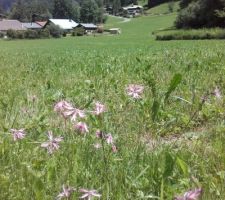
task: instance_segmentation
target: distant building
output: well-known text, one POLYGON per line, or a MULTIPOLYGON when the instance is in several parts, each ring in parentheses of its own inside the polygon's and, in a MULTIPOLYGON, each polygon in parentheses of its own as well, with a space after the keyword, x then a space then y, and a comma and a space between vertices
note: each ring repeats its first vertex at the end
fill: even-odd
POLYGON ((75 22, 71 19, 49 19, 45 25, 44 27, 44 29, 47 25, 52 24, 59 26, 62 30, 67 31, 69 31, 74 30, 72 29, 78 26, 78 23, 75 22))
POLYGON ((113 28, 109 29, 110 34, 121 34, 121 29, 119 28, 113 28))
POLYGON ((138 5, 132 5, 130 6, 121 8, 123 9, 123 15, 126 17, 134 17, 134 16, 142 14, 143 10, 143 7, 138 5))
POLYGON ((30 23, 22 23, 23 27, 28 28, 26 29, 37 30, 42 29, 42 26, 37 23, 33 22, 28 22, 30 23))
POLYGON ((0 32, 8 32, 6 31, 10 29, 15 30, 22 31, 27 29, 28 28, 24 27, 22 23, 17 20, 9 20, 4 19, 0 20, 0 32))
POLYGON ((76 27, 80 27, 85 28, 83 29, 87 32, 92 32, 96 30, 97 30, 97 26, 95 24, 89 23, 81 23, 76 27))

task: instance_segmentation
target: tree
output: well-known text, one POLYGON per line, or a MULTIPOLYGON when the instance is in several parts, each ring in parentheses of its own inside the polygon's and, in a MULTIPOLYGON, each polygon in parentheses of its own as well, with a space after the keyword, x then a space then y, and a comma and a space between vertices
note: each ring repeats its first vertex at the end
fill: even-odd
POLYGON ((74 1, 70 0, 54 0, 52 12, 53 17, 56 18, 69 19, 67 18, 72 19, 76 21, 79 21, 80 13, 80 8, 78 3, 74 1))
POLYGON ((99 12, 98 14, 98 8, 99 10, 97 3, 93 0, 84 0, 81 5, 80 12, 80 20, 85 23, 90 23, 90 22, 94 23, 98 22, 99 18, 98 16, 99 12))
POLYGON ((177 18, 175 24, 177 28, 192 28, 213 27, 225 27, 225 0, 198 0, 186 1, 182 0, 181 3, 183 3, 183 9, 181 9, 177 18))
POLYGON ((20 21, 28 21, 28 19, 26 15, 26 13, 25 2, 22 0, 17 0, 13 5, 10 15, 10 18, 19 20, 20 21))
POLYGON ((119 0, 114 0, 113 3, 113 13, 114 15, 118 14, 121 8, 121 1, 119 0))
MULTIPOLYGON (((35 13, 38 16, 42 16, 39 20, 47 19, 52 16, 51 15, 51 14, 48 9, 48 8, 43 0, 40 1, 36 0, 17 0, 13 5, 13 6, 10 13, 10 18, 15 19, 17 19, 21 21, 32 21, 32 17, 35 13)), ((35 19, 38 20, 38 19, 39 18, 35 19)))

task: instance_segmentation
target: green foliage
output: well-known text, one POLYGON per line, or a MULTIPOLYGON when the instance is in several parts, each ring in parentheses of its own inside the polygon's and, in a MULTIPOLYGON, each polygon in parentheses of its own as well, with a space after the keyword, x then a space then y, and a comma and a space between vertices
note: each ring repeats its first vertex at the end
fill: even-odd
POLYGON ((189 30, 178 30, 166 31, 158 32, 156 35, 156 40, 195 40, 214 39, 225 39, 225 31, 224 29, 216 28, 214 29, 207 29, 189 30))
MULTIPOLYGON (((224 186, 225 172, 225 134, 224 86, 225 62, 224 43, 216 40, 194 41, 155 41, 151 32, 158 29, 171 27, 176 14, 162 16, 146 16, 134 19, 126 23, 119 23, 124 19, 116 19, 109 16, 107 27, 118 27, 122 29, 122 34, 117 36, 85 37, 69 37, 62 39, 0 41, 0 94, 0 199, 10 200, 51 199, 55 199, 62 190, 62 185, 69 185, 76 188, 96 189, 101 195, 101 200, 110 199, 115 200, 170 199, 183 194, 191 188, 202 187, 204 191, 202 199, 209 200, 218 200, 225 199, 225 190, 224 186), (69 120, 65 121, 53 108, 56 102, 63 99, 69 101, 76 107, 87 111, 87 116, 83 119, 89 126, 89 132, 85 136, 74 130, 74 124, 69 120), (113 135, 115 144, 118 149, 118 153, 113 153, 109 144, 103 144, 105 148, 95 149, 93 144, 102 143, 95 135, 97 128, 113 135), (53 130, 54 136, 63 136, 59 149, 50 155, 40 145, 47 140, 46 132, 53 130), (126 94, 126 86, 131 83, 144 85, 144 92, 141 99, 134 100, 126 94), (14 141, 10 132, 11 128, 26 128, 26 137, 22 140, 14 141), (99 116, 92 116, 95 101, 100 101, 106 105, 108 111, 99 116), (175 74, 182 74, 182 80, 176 88, 171 86, 177 83, 175 74), (166 103, 162 102, 169 88, 174 88, 166 103), (216 86, 220 90, 222 97, 217 99, 213 93, 216 86), (157 112, 151 109, 154 101, 158 101, 160 108, 157 112), (206 103, 202 104, 202 96, 207 95, 206 103), (158 113, 154 122, 152 117, 153 112, 158 113)), ((72 194, 71 199, 78 199, 82 195, 76 191, 72 194)))
POLYGON ((28 30, 24 32, 24 34, 25 38, 29 39, 33 39, 38 38, 38 32, 34 30, 28 30))
POLYGON ((3 38, 5 35, 3 32, 0 32, 0 38, 3 38))
POLYGON ((225 15, 221 14, 224 12, 225 5, 225 1, 223 0, 195 0, 193 1, 181 1, 181 8, 182 8, 179 14, 175 23, 175 24, 177 28, 189 28, 214 27, 225 27, 225 15))
POLYGON ((165 100, 166 102, 173 91, 174 91, 181 82, 182 78, 182 75, 180 74, 175 74, 169 85, 169 89, 168 87, 166 94, 165 95, 165 100))
POLYGON ((52 13, 54 18, 63 19, 71 19, 78 20, 79 18, 79 8, 77 4, 73 4, 71 0, 54 0, 53 13, 52 13))
POLYGON ((82 27, 78 27, 74 28, 74 29, 72 33, 72 36, 83 36, 85 33, 85 29, 82 27))
POLYGON ((45 38, 49 38, 50 35, 49 30, 45 29, 47 30, 31 30, 27 29, 29 30, 24 31, 8 30, 7 32, 7 36, 12 39, 32 39, 45 38))
POLYGON ((167 2, 172 2, 175 0, 148 0, 148 7, 151 8, 159 5, 167 2))
POLYGON ((63 33, 62 29, 58 26, 51 23, 52 24, 50 24, 46 26, 46 30, 49 31, 50 35, 55 38, 60 38, 61 37, 63 33))
POLYGON ((99 22, 99 18, 102 18, 99 16, 100 12, 99 14, 99 9, 97 3, 96 4, 95 0, 84 0, 84 2, 83 0, 81 4, 80 13, 81 21, 85 23, 94 23, 99 22))
POLYGON ((49 11, 48 4, 47 2, 31 0, 16 0, 15 4, 13 4, 13 6, 9 15, 11 19, 16 19, 20 21, 24 21, 27 22, 32 20, 32 16, 33 14, 37 14, 38 16, 36 20, 45 20, 52 16, 51 15, 49 11), (40 16, 42 17, 39 17, 40 16))

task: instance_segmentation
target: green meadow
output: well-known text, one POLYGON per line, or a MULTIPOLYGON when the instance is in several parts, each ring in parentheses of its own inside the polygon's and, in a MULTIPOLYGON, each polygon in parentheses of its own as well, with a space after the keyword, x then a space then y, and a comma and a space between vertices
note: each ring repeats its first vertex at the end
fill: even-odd
POLYGON ((176 16, 176 12, 164 15, 150 15, 132 19, 128 22, 110 16, 105 27, 121 28, 123 34, 117 35, 103 35, 76 37, 69 37, 58 39, 0 41, 0 200, 54 200, 62 190, 63 185, 70 186, 77 189, 66 199, 78 199, 82 195, 79 191, 80 188, 97 190, 103 200, 134 200, 149 199, 172 200, 176 196, 180 196, 192 189, 203 188, 202 200, 225 200, 225 194, 225 78, 225 61, 224 40, 184 41, 156 41, 152 32, 172 27, 176 16), (86 117, 78 120, 88 124, 89 132, 84 135, 74 128, 75 123, 65 119, 58 113, 54 111, 54 105, 61 100, 65 100, 71 103, 74 107, 87 111, 86 117), (64 139, 59 144, 59 148, 50 154, 41 145, 48 140, 47 132, 52 130, 54 138, 60 136, 64 139), (145 87, 140 99, 134 99, 127 94, 126 89, 129 84, 137 84, 145 87), (111 146, 104 139, 96 137, 96 130, 100 130, 105 134, 111 133, 117 150, 113 152, 111 146), (97 116, 88 111, 94 110, 94 104, 97 100, 106 106, 106 111, 97 116), (11 129, 25 129, 25 138, 14 141, 11 129), (95 144, 99 144, 99 148, 95 148, 95 144))

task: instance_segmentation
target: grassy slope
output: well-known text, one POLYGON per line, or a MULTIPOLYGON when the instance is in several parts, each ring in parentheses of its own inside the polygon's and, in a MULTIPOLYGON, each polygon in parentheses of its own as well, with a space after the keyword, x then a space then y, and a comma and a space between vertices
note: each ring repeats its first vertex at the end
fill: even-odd
MULTIPOLYGON (((67 38, 46 40, 0 41, 0 93, 0 130, 0 199, 30 199, 31 195, 36 199, 52 199, 58 194, 63 183, 79 187, 92 188, 97 189, 103 195, 102 199, 113 199, 117 200, 132 199, 143 199, 147 194, 170 200, 175 194, 182 193, 191 188, 201 186, 205 189, 204 200, 224 199, 224 173, 225 167, 224 146, 224 102, 211 96, 202 110, 198 111, 199 102, 204 94, 209 93, 217 86, 225 93, 224 88, 225 59, 223 41, 185 41, 159 42, 154 40, 151 31, 172 26, 176 13, 165 16, 146 16, 135 19, 127 23, 120 23, 114 19, 109 21, 110 26, 122 28, 122 34, 117 36, 106 36, 67 38), (93 99, 102 101, 107 105, 108 111, 100 121, 89 116, 86 120, 90 127, 90 135, 85 139, 75 134, 71 127, 63 128, 63 124, 53 111, 54 102, 64 97, 82 108, 91 109, 92 105, 87 104, 93 99), (167 91, 168 85, 174 74, 180 72, 183 76, 183 81, 171 96, 179 96, 194 103, 190 105, 172 98, 160 110, 157 122, 153 123, 151 116, 151 108, 153 101, 159 99, 167 91), (94 133, 97 128, 113 133, 119 150, 118 154, 111 154, 110 148, 106 147, 107 162, 101 162, 104 158, 104 152, 94 150, 91 145, 96 142, 94 133), (53 130, 56 135, 62 135, 65 139, 59 150, 51 157, 40 147, 40 143, 46 140, 46 130, 53 130), (139 83, 144 84, 146 88, 143 100, 135 102, 131 101, 125 94, 125 86, 130 83, 139 83), (8 129, 25 127, 28 134, 26 139, 16 143, 12 141, 8 129), (175 141, 169 135, 182 134, 181 143, 170 144, 175 141), (37 102, 30 101, 29 95, 37 95, 37 102), (151 92, 152 85, 156 87, 157 94, 154 96, 151 92), (158 135, 169 136, 156 142, 158 135), (152 81, 150 85, 145 82, 146 78, 152 81), (163 145, 163 140, 168 145, 163 145), (196 111, 196 116, 192 117, 196 111)), ((74 199, 79 198, 75 192, 74 199)))

